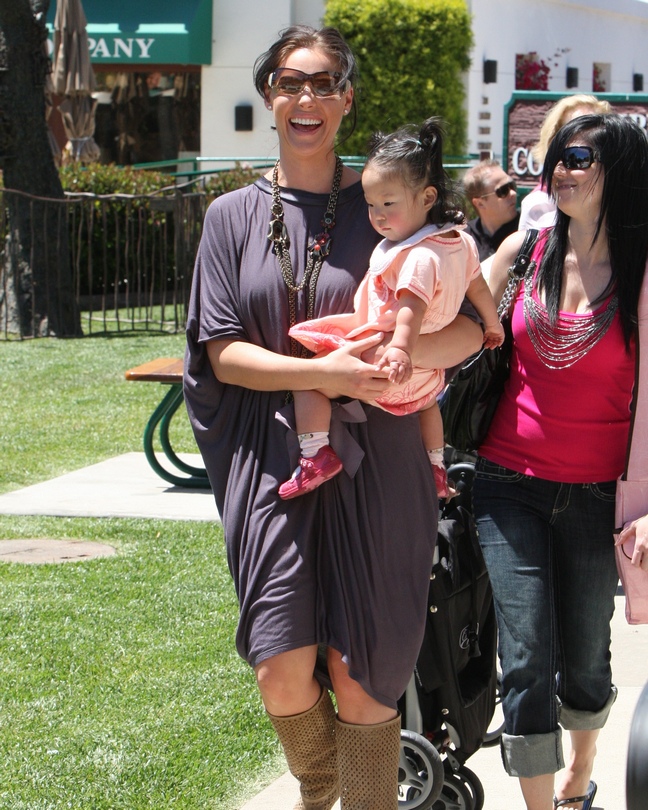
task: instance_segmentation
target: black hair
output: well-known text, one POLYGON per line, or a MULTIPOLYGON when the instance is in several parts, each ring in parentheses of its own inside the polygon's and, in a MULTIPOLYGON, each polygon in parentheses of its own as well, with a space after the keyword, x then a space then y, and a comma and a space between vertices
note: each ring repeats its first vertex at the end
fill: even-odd
POLYGON ((437 190, 437 199, 428 213, 428 222, 439 225, 445 223, 461 224, 465 219, 461 206, 461 197, 443 165, 443 144, 444 130, 442 120, 438 117, 430 117, 420 125, 407 125, 390 134, 375 133, 370 140, 366 164, 401 175, 406 183, 417 189, 432 186, 437 190))
MULTIPOLYGON (((550 144, 543 168, 542 183, 551 192, 554 171, 566 146, 575 142, 591 146, 596 160, 591 169, 603 173, 602 199, 593 244, 605 228, 611 268, 611 282, 595 304, 614 290, 618 298, 622 330, 627 348, 636 325, 638 300, 648 256, 648 139, 645 132, 629 118, 614 114, 580 116, 561 128, 550 144)), ((538 286, 544 290, 549 317, 554 324, 558 316, 563 267, 567 250, 570 217, 558 209, 555 227, 550 234, 538 274, 538 286)))
MULTIPOLYGON (((307 25, 295 25, 279 31, 279 36, 269 49, 258 57, 253 67, 253 79, 256 90, 264 98, 268 97, 268 79, 271 73, 281 66, 293 51, 301 49, 320 49, 331 57, 337 64, 339 72, 343 75, 342 83, 347 81, 354 87, 358 80, 358 70, 355 57, 351 49, 337 29, 332 27, 315 28, 307 25)), ((355 128, 357 117, 356 99, 354 94, 349 116, 345 120, 345 138, 348 138, 355 128)))

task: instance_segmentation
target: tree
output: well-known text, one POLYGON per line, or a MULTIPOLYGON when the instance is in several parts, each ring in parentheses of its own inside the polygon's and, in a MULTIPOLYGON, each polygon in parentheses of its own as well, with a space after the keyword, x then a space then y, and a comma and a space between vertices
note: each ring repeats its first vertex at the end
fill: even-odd
POLYGON ((465 0, 327 0, 325 23, 339 29, 355 53, 359 65, 358 124, 355 132, 344 144, 345 154, 365 154, 369 136, 376 130, 391 131, 404 124, 421 122, 433 114, 445 119, 447 133, 444 152, 449 155, 462 154, 466 141, 466 124, 464 74, 470 65, 470 51, 472 43, 471 19, 465 0))
POLYGON ((45 113, 45 84, 51 65, 45 49, 47 34, 45 22, 50 0, 0 0, 0 146, 8 223, 7 238, 0 259, 0 321, 8 332, 26 336, 73 336, 81 334, 80 319, 75 299, 69 253, 65 198, 50 145, 45 113))

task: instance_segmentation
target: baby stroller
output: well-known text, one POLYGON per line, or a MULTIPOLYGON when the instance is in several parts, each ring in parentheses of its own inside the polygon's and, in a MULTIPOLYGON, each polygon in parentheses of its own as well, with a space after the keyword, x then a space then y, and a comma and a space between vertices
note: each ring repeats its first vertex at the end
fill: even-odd
POLYGON ((497 679, 497 631, 490 584, 476 534, 472 516, 471 495, 474 464, 466 461, 448 466, 448 476, 454 483, 457 495, 443 505, 439 518, 438 540, 428 595, 428 610, 425 635, 415 671, 399 706, 403 719, 399 781, 399 809, 408 810, 481 810, 484 799, 483 788, 478 778, 464 762, 483 745, 497 745, 502 727, 491 728, 498 696, 497 679))

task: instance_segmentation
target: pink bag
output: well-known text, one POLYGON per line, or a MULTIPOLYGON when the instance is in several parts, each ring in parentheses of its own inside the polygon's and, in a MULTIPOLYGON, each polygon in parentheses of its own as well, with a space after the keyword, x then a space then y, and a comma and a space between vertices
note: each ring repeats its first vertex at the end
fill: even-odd
MULTIPOLYGON (((626 598, 625 611, 626 619, 629 624, 648 624, 648 572, 632 565, 631 560, 634 549, 634 539, 615 547, 617 568, 626 598)), ((629 481, 620 479, 617 483, 616 504, 616 525, 621 527, 646 514, 648 502, 648 481, 629 481)))
POLYGON ((648 624, 648 572, 633 565, 631 559, 634 548, 634 541, 628 541, 622 545, 616 546, 615 549, 617 568, 626 598, 625 609, 626 620, 630 624, 648 624))
MULTIPOLYGON (((633 411, 626 470, 617 483, 615 525, 619 530, 634 520, 648 514, 648 269, 647 265, 638 304, 638 360, 633 397, 633 411)), ((629 624, 648 624, 648 572, 633 566, 630 561, 634 550, 634 541, 626 541, 622 546, 615 546, 617 568, 626 597, 626 618, 629 624)))

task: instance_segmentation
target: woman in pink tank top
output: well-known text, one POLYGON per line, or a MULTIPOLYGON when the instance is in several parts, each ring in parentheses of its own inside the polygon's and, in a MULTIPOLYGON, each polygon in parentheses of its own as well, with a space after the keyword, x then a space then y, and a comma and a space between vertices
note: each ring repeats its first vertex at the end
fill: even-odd
MULTIPOLYGON (((567 806, 590 810, 597 787, 592 778, 596 740, 616 697, 610 666, 610 625, 618 579, 614 555, 616 478, 624 471, 635 370, 638 303, 648 256, 648 141, 644 132, 628 119, 615 115, 586 115, 562 127, 550 145, 543 171, 543 185, 550 190, 559 210, 555 227, 541 233, 534 252, 535 265, 521 286, 513 306, 511 322, 514 341, 511 374, 488 435, 479 452, 474 489, 474 508, 480 539, 494 590, 503 676, 502 697, 506 728, 501 741, 506 772, 519 778, 527 810, 543 810, 567 806), (569 730, 572 746, 566 767, 562 757, 561 729, 569 730), (554 785, 554 774, 565 767, 559 782, 554 785)), ((498 301, 525 233, 516 233, 503 243, 493 263, 489 285, 498 301)), ((648 516, 638 528, 636 564, 648 569, 648 516)))

